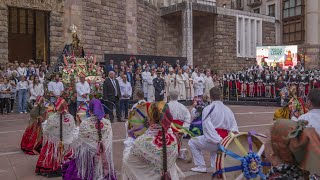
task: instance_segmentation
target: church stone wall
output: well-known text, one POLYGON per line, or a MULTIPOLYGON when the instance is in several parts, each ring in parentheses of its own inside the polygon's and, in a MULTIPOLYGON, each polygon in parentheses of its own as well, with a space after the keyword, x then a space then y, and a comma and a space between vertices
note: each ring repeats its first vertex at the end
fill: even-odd
POLYGON ((215 67, 214 54, 214 15, 207 15, 205 16, 197 16, 193 17, 193 55, 194 65, 199 65, 206 68, 213 68, 215 67))
POLYGON ((165 56, 182 57, 180 56, 186 57, 186 55, 182 55, 182 26, 181 17, 182 16, 179 15, 175 16, 165 17, 159 18, 159 19, 157 27, 157 55, 161 56, 165 56))
POLYGON ((8 62, 8 13, 7 6, 3 4, 0 4, 0 35, 1 33, 0 40, 0 63, 8 62))
POLYGON ((138 54, 145 55, 154 55, 156 54, 157 38, 157 23, 161 17, 160 18, 156 7, 148 3, 143 0, 137 0, 137 9, 136 7, 137 15, 137 44, 138 54))
POLYGON ((101 0, 97 1, 87 0, 82 0, 82 24, 83 32, 82 41, 84 45, 84 49, 96 55, 98 61, 103 61, 103 55, 106 53, 126 53, 127 49, 126 24, 126 0, 101 0))
MULTIPOLYGON (((220 14, 214 16, 213 20, 207 21, 210 20, 205 18, 197 23, 200 24, 194 24, 195 29, 194 36, 194 64, 197 64, 204 68, 210 68, 221 74, 227 71, 241 70, 244 67, 248 67, 255 62, 255 58, 249 58, 237 57, 236 40, 236 16, 220 14), (201 27, 200 31, 196 28, 200 26, 201 27), (214 24, 210 23, 214 21, 214 24), (207 29, 203 28, 206 27, 207 29)), ((263 21, 262 25, 263 33, 262 45, 274 45, 276 41, 275 36, 275 28, 274 23, 263 21)))

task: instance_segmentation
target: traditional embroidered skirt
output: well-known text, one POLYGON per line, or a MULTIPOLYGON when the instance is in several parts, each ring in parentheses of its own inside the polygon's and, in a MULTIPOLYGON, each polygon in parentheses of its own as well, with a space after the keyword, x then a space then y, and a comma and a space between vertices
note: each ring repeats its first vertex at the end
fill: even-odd
POLYGON ((59 146, 57 144, 50 142, 46 141, 48 142, 45 142, 43 148, 42 148, 36 165, 36 169, 35 172, 38 173, 52 175, 59 175, 61 172, 61 160, 65 162, 66 162, 70 159, 72 155, 72 151, 70 149, 65 155, 64 154, 62 159, 61 159, 56 151, 60 149, 55 146, 59 146))
POLYGON ((41 150, 42 144, 42 140, 41 125, 40 127, 37 123, 33 123, 31 126, 27 127, 24 133, 20 144, 22 152, 23 150, 25 154, 34 155, 39 154, 41 150))
MULTIPOLYGON (((75 159, 73 159, 68 162, 64 163, 62 166, 62 176, 63 180, 93 180, 93 178, 89 178, 91 179, 84 177, 86 178, 81 178, 79 175, 75 159)), ((117 180, 117 178, 116 177, 112 175, 112 176, 107 175, 104 179, 107 180, 117 180)), ((94 174, 94 170, 93 169, 88 171, 91 173, 90 177, 94 177, 93 172, 94 174)))

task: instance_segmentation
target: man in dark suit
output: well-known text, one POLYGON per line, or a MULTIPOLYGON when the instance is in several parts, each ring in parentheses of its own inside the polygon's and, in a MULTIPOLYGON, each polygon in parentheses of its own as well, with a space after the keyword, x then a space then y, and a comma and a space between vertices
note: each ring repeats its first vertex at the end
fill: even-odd
POLYGON ((105 72, 107 75, 110 71, 114 71, 114 61, 112 60, 110 60, 110 63, 105 65, 105 72))
POLYGON ((114 71, 110 71, 108 74, 108 78, 104 81, 103 88, 103 99, 105 100, 105 104, 111 111, 112 112, 109 112, 110 121, 113 122, 114 118, 113 111, 113 103, 116 107, 116 112, 117 120, 120 122, 125 122, 121 120, 120 107, 119 101, 121 96, 121 93, 119 83, 117 79, 115 79, 115 73, 114 71))
POLYGON ((131 84, 132 88, 134 86, 133 82, 134 84, 133 79, 133 75, 130 67, 128 67, 127 66, 125 75, 127 76, 127 81, 131 84))
POLYGON ((160 77, 162 72, 161 71, 157 71, 157 76, 154 80, 153 78, 153 83, 155 90, 155 100, 156 102, 161 101, 163 101, 164 97, 164 90, 165 86, 164 84, 164 80, 160 77))

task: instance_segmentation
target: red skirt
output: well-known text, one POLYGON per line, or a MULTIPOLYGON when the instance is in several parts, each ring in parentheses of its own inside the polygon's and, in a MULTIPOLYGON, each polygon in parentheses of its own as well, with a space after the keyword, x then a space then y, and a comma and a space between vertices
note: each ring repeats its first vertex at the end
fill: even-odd
POLYGON ((60 172, 61 170, 61 166, 64 161, 66 161, 72 157, 72 151, 68 151, 68 153, 64 154, 61 163, 61 160, 59 156, 57 157, 54 156, 55 144, 53 143, 45 142, 43 148, 42 148, 36 165, 36 169, 35 172, 38 173, 44 173, 48 174, 60 172))
POLYGON ((42 145, 41 125, 40 127, 37 123, 33 123, 32 126, 27 127, 23 135, 20 145, 21 146, 21 150, 24 151, 25 154, 34 155, 39 154, 41 150, 42 145), (39 137, 40 135, 41 137, 39 137))

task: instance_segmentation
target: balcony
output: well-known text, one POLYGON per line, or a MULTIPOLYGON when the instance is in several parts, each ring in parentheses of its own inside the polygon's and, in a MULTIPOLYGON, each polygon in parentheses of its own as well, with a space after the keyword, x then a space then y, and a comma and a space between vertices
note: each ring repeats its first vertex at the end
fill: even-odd
POLYGON ((244 8, 244 2, 243 1, 245 0, 235 0, 237 1, 233 2, 233 5, 234 9, 239 10, 243 10, 244 8))
POLYGON ((248 6, 252 8, 260 6, 262 4, 262 0, 247 0, 247 6, 248 6))
POLYGON ((179 4, 185 2, 191 2, 197 4, 201 4, 205 5, 214 6, 216 5, 216 0, 163 0, 162 7, 166 7, 179 4))

